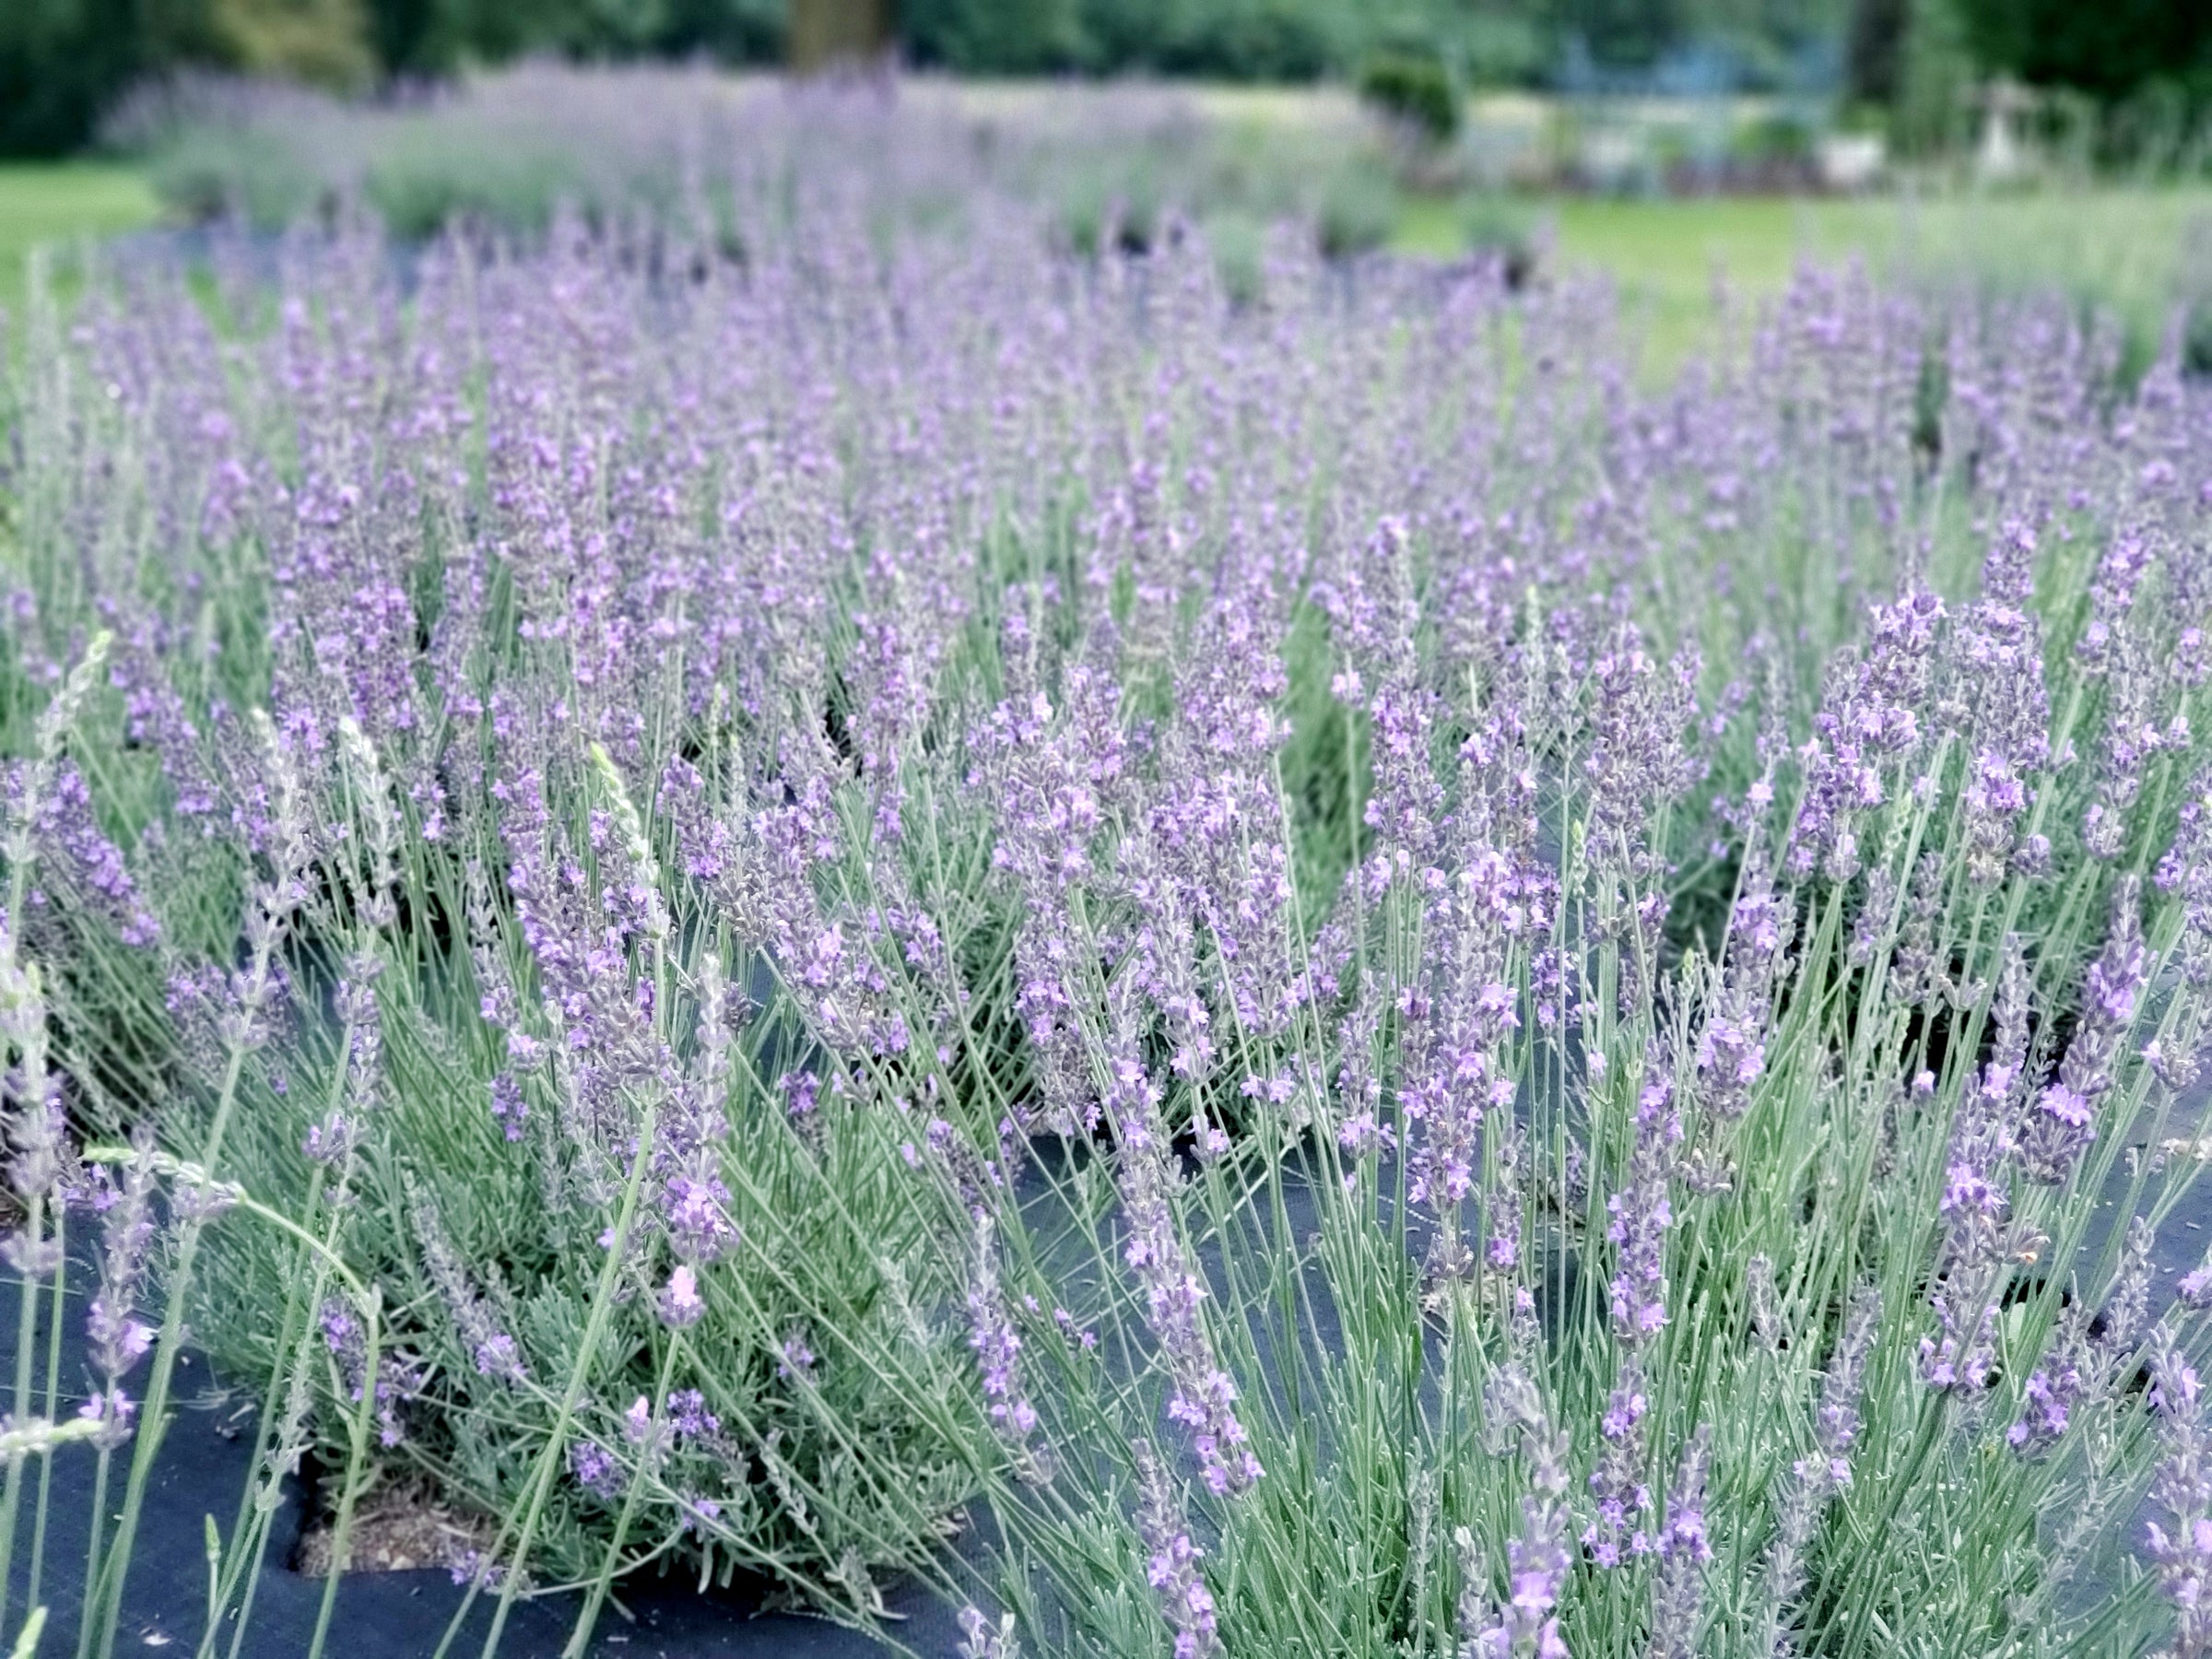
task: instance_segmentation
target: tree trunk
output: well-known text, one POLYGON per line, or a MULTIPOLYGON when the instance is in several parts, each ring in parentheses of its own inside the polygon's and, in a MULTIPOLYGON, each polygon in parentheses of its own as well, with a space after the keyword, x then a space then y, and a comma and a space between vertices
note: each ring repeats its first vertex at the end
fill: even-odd
POLYGON ((790 0, 789 60, 793 71, 806 75, 841 65, 872 65, 890 50, 893 41, 893 0, 790 0))

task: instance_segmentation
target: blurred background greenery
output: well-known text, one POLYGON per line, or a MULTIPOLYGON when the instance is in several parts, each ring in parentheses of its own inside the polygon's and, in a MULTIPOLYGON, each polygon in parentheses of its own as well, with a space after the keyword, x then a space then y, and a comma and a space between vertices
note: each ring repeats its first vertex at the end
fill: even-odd
POLYGON ((806 131, 769 71, 900 67, 901 137, 935 133, 935 153, 898 157, 904 212, 952 214, 971 174, 1045 206, 1070 247, 1143 246, 1172 214, 1203 229, 1233 282, 1252 279, 1270 226, 1299 220, 1333 257, 1387 248, 1434 258, 1497 257, 1515 283, 1592 268, 1611 276, 1656 369, 1671 369, 1713 336, 1717 299, 1773 293, 1800 257, 1863 259, 1902 279, 2062 290, 2120 322, 2125 363, 2140 364, 2178 327, 2193 361, 2212 371, 2212 0, 0 0, 0 309, 20 312, 29 247, 84 245, 117 230, 238 215, 267 228, 355 199, 410 240, 462 217, 516 232, 541 229, 557 208, 665 215, 775 165, 776 147, 834 140, 851 111, 806 131))
POLYGON ((2118 148, 2201 123, 2212 97, 2212 6, 2202 0, 10 0, 0 7, 0 153, 59 155, 91 140, 103 112, 132 84, 188 65, 299 78, 348 92, 544 53, 587 61, 704 57, 730 66, 888 51, 912 65, 969 76, 1146 74, 1234 82, 1359 81, 1450 123, 1437 99, 1491 89, 1678 96, 1732 92, 1820 99, 1885 128, 1908 149, 1945 138, 1962 112, 1962 88, 1996 73, 2093 108, 2118 148))

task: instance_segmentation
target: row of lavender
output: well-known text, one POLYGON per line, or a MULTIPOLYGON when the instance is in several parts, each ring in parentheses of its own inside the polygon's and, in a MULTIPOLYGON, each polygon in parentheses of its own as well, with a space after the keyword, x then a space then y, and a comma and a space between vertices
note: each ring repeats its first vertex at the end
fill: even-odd
POLYGON ((1952 308, 1818 275, 1663 395, 1637 393, 1604 293, 1390 265, 1326 267, 1290 236, 1233 298, 1194 236, 1139 259, 1066 262, 1024 213, 977 203, 961 242, 880 236, 835 199, 744 262, 562 226, 533 252, 450 241, 412 261, 365 229, 216 247, 205 274, 123 269, 35 313, 6 407, 10 795, 5 979, 25 1319, 0 1545, 32 1527, 38 1458, 99 1459, 88 1647, 112 1648, 138 1510, 186 1332, 264 1394, 254 1481, 222 1535, 215 1599, 244 1630, 278 1481, 316 1452, 341 1559, 362 1490, 412 1469, 485 1518, 457 1572, 484 1596, 582 1586, 579 1639, 627 1572, 766 1573, 824 1609, 871 1621, 886 1571, 918 1571, 966 1604, 974 1653, 1760 1653, 2211 1652, 2212 1488, 2195 1372, 2212 1279, 2162 1247, 2205 1154, 2194 1094, 2212 982, 2212 824, 2195 736, 2212 586, 2212 403, 2167 359, 2123 389, 2109 340, 2061 310, 1952 308), (90 1399, 33 1364, 72 1273, 64 1219, 100 1218, 90 1399), (978 1499, 994 1523, 963 1554, 939 1546, 978 1499))

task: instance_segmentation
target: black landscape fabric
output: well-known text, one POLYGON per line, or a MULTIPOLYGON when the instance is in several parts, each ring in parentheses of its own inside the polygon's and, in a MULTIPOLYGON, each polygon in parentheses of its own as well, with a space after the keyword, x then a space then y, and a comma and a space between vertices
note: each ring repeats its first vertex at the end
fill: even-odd
MULTIPOLYGON (((117 1641, 118 1654, 193 1653, 203 1632, 207 1601, 206 1517, 229 1529, 248 1473, 253 1437, 253 1403, 212 1378, 202 1357, 182 1359, 175 1393, 179 1404, 147 1493, 117 1641)), ((869 1659, 889 1651, 865 1634, 809 1618, 763 1612, 737 1594, 700 1594, 674 1580, 651 1580, 618 1591, 631 1618, 609 1608, 600 1620, 590 1652, 601 1659, 869 1659)), ((347 1574, 338 1591, 327 1659, 429 1659, 465 1594, 443 1570, 347 1574)), ((53 1453, 41 1600, 49 1607, 47 1651, 63 1653, 73 1642, 81 1600, 94 1456, 84 1445, 70 1445, 53 1453)), ((296 1659, 309 1649, 324 1584, 292 1569, 304 1519, 299 1484, 288 1482, 240 1659, 296 1659)), ((516 1603, 499 1650, 501 1659, 556 1659, 571 1633, 579 1598, 559 1595, 516 1603)), ((959 1641, 950 1615, 916 1586, 900 1585, 887 1593, 900 1641, 924 1655, 952 1654, 959 1641)), ((13 1278, 0 1285, 0 1377, 13 1375, 21 1287, 13 1278)), ((81 1391, 87 1375, 80 1304, 73 1300, 63 1359, 64 1391, 81 1391)), ((466 1629, 448 1652, 463 1659, 477 1654, 493 1609, 481 1596, 466 1629)), ((27 1464, 22 1526, 28 1528, 38 1500, 39 1464, 27 1464)), ((29 1550, 18 1547, 11 1605, 20 1606, 29 1550)), ((119 1507, 122 1481, 112 1477, 111 1496, 119 1507)), ((228 1630, 216 1651, 229 1652, 228 1630)))

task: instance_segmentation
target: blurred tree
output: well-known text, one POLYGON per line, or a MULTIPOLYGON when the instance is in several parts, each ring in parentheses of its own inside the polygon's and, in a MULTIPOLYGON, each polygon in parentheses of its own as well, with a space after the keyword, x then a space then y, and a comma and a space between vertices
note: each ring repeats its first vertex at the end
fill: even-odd
POLYGON ((361 0, 211 0, 210 31, 225 62, 250 74, 303 80, 342 88, 358 86, 371 78, 378 65, 361 0))
POLYGON ((787 51, 787 7, 784 0, 666 0, 667 18, 661 48, 681 56, 706 54, 724 64, 751 64, 780 61, 787 51))
POLYGON ((1470 0, 1455 7, 1445 35, 1448 53, 1457 59, 1467 85, 1477 88, 1528 85, 1539 76, 1549 56, 1551 41, 1539 8, 1510 0, 1470 0))
POLYGON ((2159 80, 2189 86, 2200 100, 2212 92, 2212 4, 2205 0, 1959 0, 1967 41, 1982 67, 2011 75, 2032 85, 2071 87, 2109 104, 2126 99, 2159 80))
POLYGON ((1078 0, 1093 65, 1101 70, 1127 69, 1239 81, 1303 81, 1355 65, 1370 41, 1368 10, 1352 0, 1078 0))
POLYGON ((1888 107, 1896 104, 1901 86, 1904 48, 1912 11, 1911 0, 1858 0, 1853 7, 1846 46, 1846 79, 1851 97, 1862 102, 1888 107))
POLYGON ((1359 98, 1415 142, 1432 147, 1445 144, 1458 133, 1463 120, 1461 95, 1443 62, 1432 52, 1399 49, 1378 52, 1362 65, 1357 82, 1359 98))
POLYGON ((953 66, 987 74, 1037 74, 1087 66, 1092 52, 1076 0, 908 0, 900 12, 899 35, 910 58, 920 65, 953 66))
POLYGON ((790 66, 802 73, 814 72, 841 62, 875 62, 890 51, 894 39, 894 18, 891 0, 790 0, 787 48, 790 66))
MULTIPOLYGON (((432 76, 536 51, 583 58, 708 54, 726 63, 789 62, 800 67, 880 54, 900 43, 912 59, 959 73, 1145 72, 1263 82, 1353 75, 1379 53, 1431 53, 1465 86, 1557 83, 1578 62, 1599 81, 1803 87, 1818 68, 1818 43, 1839 48, 1853 16, 1870 47, 1898 31, 1876 27, 1881 14, 1906 12, 1904 67, 1853 72, 1912 81, 1910 45, 1928 8, 1948 8, 1952 0, 0 0, 0 147, 57 151, 85 141, 100 113, 133 79, 191 60, 349 84, 374 73, 432 76)), ((2066 7, 2071 0, 1960 0, 1960 4, 2066 7)), ((2212 6, 2212 0, 2163 0, 2174 11, 2212 6)), ((2159 8, 2162 0, 2113 0, 2124 8, 2159 8)))
POLYGON ((1687 34, 1683 0, 1557 0, 1554 25, 1563 35, 1581 41, 1597 65, 1605 69, 1647 69, 1654 65, 1665 51, 1687 34))
POLYGON ((380 63, 390 74, 425 75, 446 66, 441 56, 450 38, 442 28, 448 7, 438 0, 368 0, 369 39, 380 63))
POLYGON ((784 55, 787 0, 368 0, 369 35, 377 61, 389 74, 409 76, 446 74, 466 64, 496 62, 530 52, 559 53, 577 57, 707 56, 727 64, 773 63, 784 55))
POLYGON ((219 45, 212 31, 206 0, 0 0, 0 154, 55 155, 76 148, 90 139, 101 112, 136 79, 187 60, 220 59, 219 45))
POLYGON ((1907 0, 1908 13, 1900 47, 1898 80, 1890 126, 1893 139, 1907 154, 1929 155, 1971 141, 1972 118, 1967 97, 1975 75, 1975 65, 1956 0, 1907 0))

